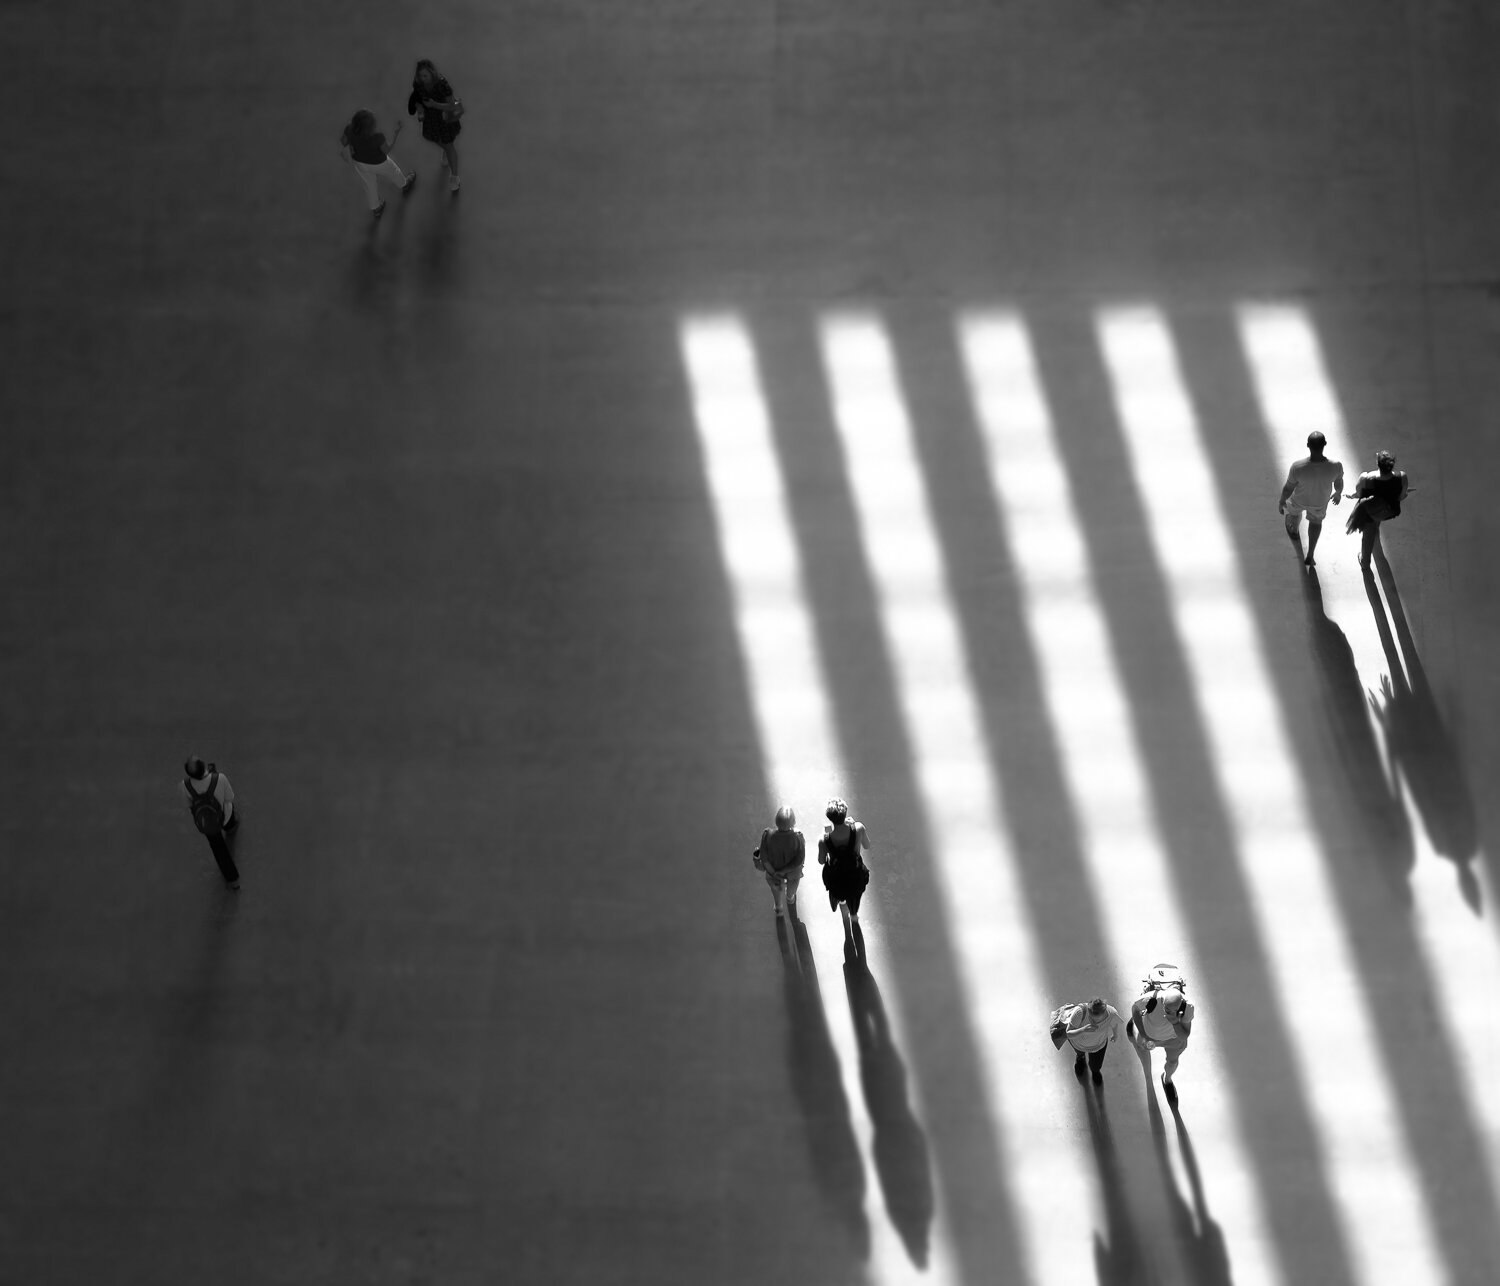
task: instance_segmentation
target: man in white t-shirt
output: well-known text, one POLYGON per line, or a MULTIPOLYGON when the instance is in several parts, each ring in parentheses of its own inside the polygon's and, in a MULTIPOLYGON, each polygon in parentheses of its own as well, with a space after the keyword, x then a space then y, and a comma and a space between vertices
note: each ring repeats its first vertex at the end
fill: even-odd
POLYGON ((1283 515, 1288 536, 1300 549, 1300 522, 1304 512, 1308 520, 1308 545, 1304 562, 1307 567, 1315 566, 1314 552, 1320 536, 1330 497, 1336 506, 1341 502, 1344 481, 1342 463, 1325 458, 1326 438, 1321 432, 1314 431, 1307 438, 1308 456, 1292 463, 1280 496, 1278 511, 1283 515))
MULTIPOLYGON (((1146 1063, 1149 1077, 1149 1052, 1159 1047, 1167 1051, 1161 1081, 1168 1102, 1175 1108, 1179 1097, 1173 1079, 1181 1055, 1186 1049, 1195 1015, 1194 1006, 1186 999, 1179 985, 1153 986, 1148 979, 1147 991, 1133 1004, 1127 1031, 1146 1063)), ((1170 966, 1156 966, 1152 974, 1167 970, 1170 966)))
POLYGON ((1116 1009, 1099 996, 1087 1002, 1063 1005, 1053 1013, 1052 1039, 1059 1050, 1065 1041, 1075 1052, 1074 1074, 1082 1081, 1087 1069, 1091 1070, 1094 1084, 1102 1083, 1102 1066, 1110 1044, 1118 1039, 1126 1025, 1116 1009))

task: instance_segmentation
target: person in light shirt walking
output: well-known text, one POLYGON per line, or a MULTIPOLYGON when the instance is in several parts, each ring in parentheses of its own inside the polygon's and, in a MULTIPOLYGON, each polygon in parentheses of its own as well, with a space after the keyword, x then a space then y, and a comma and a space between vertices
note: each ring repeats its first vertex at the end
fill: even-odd
POLYGON ((1318 543, 1331 495, 1333 505, 1341 503, 1344 483, 1342 463, 1325 458, 1326 440, 1324 433, 1314 431, 1306 438, 1309 455, 1292 463, 1280 496, 1278 510, 1283 516, 1288 536, 1300 551, 1300 523, 1304 513, 1308 521, 1308 542, 1304 563, 1308 568, 1315 565, 1314 552, 1318 543))
POLYGON ((1159 1047, 1167 1051, 1161 1082, 1168 1102, 1175 1110, 1178 1094, 1173 1078, 1190 1036, 1195 1015, 1194 1007, 1184 996, 1185 978, 1174 965, 1160 964, 1154 966, 1145 980, 1143 995, 1134 1002, 1127 1030, 1141 1057, 1149 1079, 1151 1051, 1159 1047))
POLYGON ((759 845, 754 851, 754 866, 763 873, 771 889, 776 916, 781 918, 789 907, 795 910, 798 887, 802 878, 806 853, 805 841, 801 832, 795 829, 796 822, 795 811, 790 805, 783 804, 775 814, 774 827, 764 830, 759 845))
POLYGON ((1100 996, 1086 1002, 1063 1005, 1051 1015, 1051 1035, 1054 1045, 1060 1050, 1065 1042, 1075 1051, 1074 1073, 1082 1082, 1086 1069, 1091 1072, 1093 1084, 1102 1084, 1102 1066, 1109 1047, 1125 1031, 1125 1023, 1118 1011, 1100 996))

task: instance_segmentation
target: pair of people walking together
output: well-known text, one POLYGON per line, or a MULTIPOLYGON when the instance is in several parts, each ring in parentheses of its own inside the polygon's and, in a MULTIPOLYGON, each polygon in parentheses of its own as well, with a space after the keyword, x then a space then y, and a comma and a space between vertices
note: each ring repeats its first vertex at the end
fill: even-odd
POLYGON ((1085 1002, 1062 1005, 1049 1018, 1051 1040, 1059 1050, 1067 1043, 1075 1052, 1074 1074, 1081 1080, 1090 1072, 1095 1085, 1102 1083, 1102 1066, 1109 1046, 1123 1034, 1129 1039, 1149 1070, 1151 1052, 1159 1048, 1167 1051, 1161 1082, 1169 1103, 1175 1107, 1179 1098, 1173 1078, 1191 1033, 1195 1007, 1184 996, 1185 980, 1175 965, 1157 964, 1143 981, 1143 994, 1132 1004, 1130 1020, 1123 1020, 1118 1011, 1100 996, 1085 1002))
MULTIPOLYGON (((379 194, 381 180, 398 188, 403 196, 416 184, 416 172, 405 173, 390 154, 405 122, 398 122, 389 140, 380 132, 373 112, 363 109, 356 111, 340 135, 340 155, 350 161, 362 183, 374 219, 382 217, 387 203, 379 194)), ((442 149, 444 167, 448 169, 450 192, 460 189, 459 162, 456 144, 464 108, 447 79, 438 72, 430 59, 417 62, 407 106, 408 115, 415 115, 421 123, 423 138, 442 149)))
MULTIPOLYGON (((824 812, 828 821, 818 845, 818 858, 831 909, 840 912, 847 936, 858 923, 859 906, 870 876, 862 855, 871 845, 863 825, 849 816, 847 804, 841 799, 830 800, 824 812)), ((763 872, 770 887, 777 916, 783 916, 788 906, 794 907, 807 852, 803 835, 796 828, 795 810, 784 803, 775 814, 774 827, 765 829, 753 856, 755 867, 763 872)))

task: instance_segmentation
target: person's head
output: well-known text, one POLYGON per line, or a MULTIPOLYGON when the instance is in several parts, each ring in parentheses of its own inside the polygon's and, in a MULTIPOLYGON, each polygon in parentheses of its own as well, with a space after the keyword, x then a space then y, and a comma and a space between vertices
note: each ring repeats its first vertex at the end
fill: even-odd
POLYGON ((789 804, 783 804, 778 809, 775 815, 775 825, 778 830, 789 830, 795 827, 796 821, 795 811, 789 804))
POLYGON ((203 760, 199 757, 194 755, 187 758, 184 763, 184 770, 187 777, 192 780, 200 780, 206 775, 207 769, 203 760))
POLYGON ((440 77, 432 61, 428 59, 421 59, 416 64, 414 75, 414 83, 425 89, 431 88, 440 77))
POLYGON ((1306 444, 1313 459, 1319 459, 1323 457, 1326 447, 1326 436, 1321 432, 1315 430, 1309 434, 1306 444))
POLYGON ((1174 988, 1170 988, 1163 992, 1161 998, 1168 1015, 1175 1016, 1181 1013, 1185 998, 1181 990, 1174 988))
POLYGON ((1376 453, 1376 463, 1379 470, 1382 474, 1390 474, 1394 472, 1396 461, 1394 454, 1388 451, 1381 450, 1376 453))
POLYGON ((828 802, 825 812, 826 818, 836 826, 844 823, 848 814, 848 805, 841 799, 833 799, 828 802))
POLYGON ((1106 1003, 1102 997, 1095 997, 1088 1002, 1088 1011, 1091 1017, 1096 1020, 1100 1020, 1104 1018, 1107 1012, 1107 1007, 1106 1003))
POLYGON ((348 137, 357 137, 373 132, 376 122, 373 113, 363 108, 354 113, 349 122, 346 132, 348 137))

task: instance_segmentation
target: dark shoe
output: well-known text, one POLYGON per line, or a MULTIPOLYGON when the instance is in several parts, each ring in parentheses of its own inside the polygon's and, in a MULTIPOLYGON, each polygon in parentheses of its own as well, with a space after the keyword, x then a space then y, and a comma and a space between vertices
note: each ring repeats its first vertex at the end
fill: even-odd
POLYGON ((230 890, 238 892, 240 889, 240 883, 237 881, 227 883, 227 886, 230 890))
POLYGON ((413 187, 417 179, 417 174, 414 170, 406 179, 401 189, 403 195, 408 194, 413 187))
POLYGON ((1096 1085, 1102 1085, 1103 1081, 1102 1071, 1099 1069, 1094 1069, 1092 1072, 1092 1082, 1096 1085))
POLYGON ((386 201, 381 201, 379 205, 372 210, 372 216, 377 220, 381 218, 386 208, 386 201))
POLYGON ((1174 1083, 1166 1080, 1163 1073, 1160 1078, 1167 1101, 1174 1109, 1178 1103, 1178 1093, 1174 1083))
POLYGON ((1081 1081, 1083 1080, 1087 1069, 1086 1057, 1081 1053, 1076 1056, 1074 1067, 1074 1075, 1081 1081))

